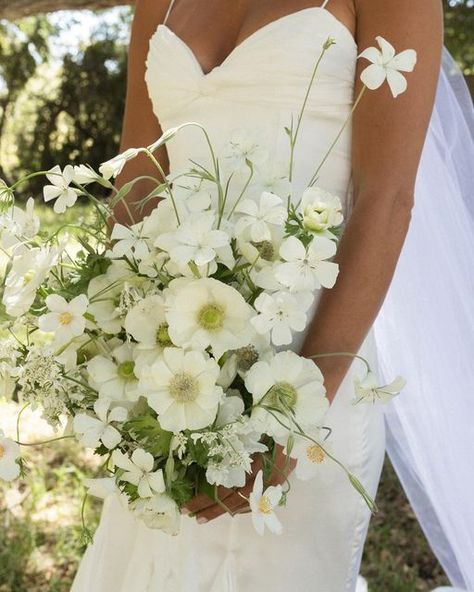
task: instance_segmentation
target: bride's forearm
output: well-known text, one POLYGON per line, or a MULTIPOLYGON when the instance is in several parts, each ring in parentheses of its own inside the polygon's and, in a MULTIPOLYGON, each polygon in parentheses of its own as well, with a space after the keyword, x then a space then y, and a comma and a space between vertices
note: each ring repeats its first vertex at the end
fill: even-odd
MULTIPOLYGON (((341 268, 335 287, 323 292, 300 355, 307 356, 322 353, 343 351, 357 353, 378 313, 388 289, 409 227, 412 205, 412 193, 402 192, 389 197, 375 194, 358 199, 341 240, 335 260, 341 268)), ((317 359, 317 363, 324 375, 329 399, 333 399, 353 359, 349 357, 334 356, 317 359)))

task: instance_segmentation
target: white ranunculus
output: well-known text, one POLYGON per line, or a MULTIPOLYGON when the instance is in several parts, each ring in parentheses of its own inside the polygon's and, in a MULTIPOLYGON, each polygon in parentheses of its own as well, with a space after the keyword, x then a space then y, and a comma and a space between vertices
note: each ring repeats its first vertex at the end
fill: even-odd
POLYGON ((408 86, 405 78, 400 72, 410 72, 414 69, 417 59, 417 55, 416 51, 412 49, 408 49, 396 54, 393 46, 381 36, 377 36, 376 40, 380 48, 370 47, 361 52, 358 57, 362 57, 373 63, 363 70, 360 77, 362 81, 369 89, 373 90, 379 88, 386 79, 394 98, 404 92, 408 86))
POLYGON ((292 333, 303 331, 307 324, 307 312, 311 305, 313 300, 312 294, 308 292, 302 292, 293 294, 283 291, 281 291, 270 294, 264 292, 259 295, 255 301, 254 306, 258 313, 250 321, 252 325, 260 335, 270 334, 272 343, 277 346, 290 344, 292 340, 292 333))
POLYGON ((294 236, 289 236, 282 244, 280 248, 280 255, 284 262, 275 266, 275 278, 291 290, 299 291, 314 290, 323 287, 332 288, 336 281, 339 270, 338 264, 326 261, 335 255, 337 248, 335 242, 325 237, 314 236, 309 246, 305 247, 303 243, 294 236))
POLYGON ((377 378, 374 373, 368 372, 364 379, 360 380, 358 376, 354 380, 356 399, 355 397, 354 403, 356 404, 360 402, 371 403, 381 402, 382 403, 386 403, 399 394, 406 384, 406 380, 399 376, 389 384, 380 386, 377 378))
POLYGON ((135 374, 135 363, 133 357, 133 348, 128 343, 124 343, 113 350, 110 358, 100 355, 94 357, 88 362, 87 367, 90 379, 90 383, 93 388, 97 388, 100 397, 108 398, 114 401, 125 402, 133 402, 137 400, 139 395, 138 388, 138 380, 135 374))
POLYGON ((258 406, 252 411, 252 419, 257 422, 261 422, 265 432, 280 440, 288 436, 288 428, 297 429, 288 414, 303 428, 320 425, 329 406, 322 373, 313 361, 302 357, 291 351, 284 351, 276 354, 270 362, 263 361, 255 363, 245 377, 245 384, 248 391, 253 395, 254 405, 258 403, 274 409, 280 409, 280 412, 273 411, 276 417, 268 410, 258 406))
POLYGON ((141 300, 128 312, 124 322, 125 330, 139 343, 149 347, 159 346, 163 347, 172 345, 168 333, 168 327, 165 315, 165 305, 163 296, 156 294, 145 297, 141 300))
POLYGON ((250 239, 255 242, 266 241, 271 241, 272 237, 272 226, 282 227, 287 216, 287 211, 281 198, 274 194, 267 192, 263 192, 257 201, 250 199, 243 199, 237 206, 235 211, 239 216, 235 225, 235 234, 238 238, 247 233, 250 239))
POLYGON ((80 190, 70 186, 74 176, 74 170, 72 165, 65 165, 63 172, 57 164, 49 172, 46 176, 52 184, 46 185, 43 189, 43 194, 45 203, 56 199, 53 210, 57 213, 64 213, 68 207, 72 207, 76 203, 80 190))
POLYGON ((177 433, 186 429, 196 430, 209 426, 215 419, 223 389, 216 384, 219 373, 219 367, 216 361, 203 352, 191 351, 186 352, 178 348, 165 348, 161 359, 157 360, 151 367, 149 372, 140 382, 141 391, 147 393, 148 404, 157 412, 160 424, 163 429, 177 433))
POLYGON ((84 413, 80 413, 74 417, 73 426, 75 433, 81 435, 79 439, 84 446, 91 448, 97 448, 102 442, 105 447, 109 449, 115 448, 121 441, 121 435, 117 428, 111 424, 115 422, 125 422, 128 415, 127 409, 120 407, 115 407, 110 410, 112 399, 100 398, 94 404, 94 411, 97 417, 84 413))
POLYGON ((174 291, 175 279, 170 285, 173 296, 167 296, 166 300, 168 308, 166 315, 169 327, 169 334, 173 343, 179 346, 202 350, 210 346, 215 358, 219 359, 224 352, 245 346, 249 343, 251 334, 249 323, 252 313, 252 309, 237 290, 212 278, 203 278, 185 282, 187 284, 177 283, 174 291))
POLYGON ((87 310, 88 304, 88 300, 86 296, 82 294, 74 298, 69 303, 61 296, 52 294, 46 297, 46 304, 50 312, 45 314, 38 319, 38 325, 41 330, 45 332, 51 332, 55 334, 55 340, 56 344, 61 345, 83 334, 86 326, 86 320, 84 316, 87 310))
POLYGON ((0 429, 0 479, 7 481, 12 481, 18 477, 20 473, 20 467, 17 461, 20 455, 20 448, 18 444, 10 439, 5 437, 3 431, 0 429))
POLYGON ((151 498, 156 493, 160 494, 165 492, 166 489, 162 470, 153 471, 154 461, 153 455, 140 448, 136 448, 130 457, 129 457, 117 449, 112 452, 112 460, 115 466, 125 471, 119 479, 137 486, 138 494, 141 498, 151 498))
POLYGON ((138 499, 130 504, 130 509, 134 515, 141 519, 148 528, 159 530, 174 536, 178 534, 180 529, 181 515, 178 507, 174 500, 168 495, 161 493, 145 499, 138 499))
POLYGON ((99 170, 100 174, 107 180, 111 178, 116 178, 121 172, 128 161, 133 159, 139 154, 141 150, 136 148, 131 148, 105 162, 100 165, 99 170))
POLYGON ((301 210, 303 217, 303 224, 306 230, 319 233, 323 233, 332 227, 337 227, 341 225, 343 221, 342 206, 340 198, 318 187, 308 187, 303 193, 301 203, 301 210))
POLYGON ((252 520, 256 531, 259 535, 263 535, 266 526, 272 532, 276 534, 281 534, 283 530, 280 522, 275 513, 275 508, 278 506, 283 494, 282 485, 272 486, 268 487, 264 492, 263 487, 263 472, 260 470, 257 474, 255 480, 253 490, 250 494, 249 499, 252 516, 252 520))
POLYGON ((138 260, 144 260, 149 254, 149 248, 147 239, 143 233, 143 223, 137 224, 130 228, 116 222, 112 230, 111 237, 111 241, 116 241, 112 248, 112 257, 119 258, 124 256, 138 260))

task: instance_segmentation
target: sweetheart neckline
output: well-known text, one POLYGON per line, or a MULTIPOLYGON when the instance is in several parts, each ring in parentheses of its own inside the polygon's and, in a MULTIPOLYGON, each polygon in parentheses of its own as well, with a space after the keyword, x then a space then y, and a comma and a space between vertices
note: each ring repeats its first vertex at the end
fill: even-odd
POLYGON ((159 24, 155 32, 156 35, 160 30, 165 30, 184 47, 192 58, 200 73, 204 78, 210 76, 221 69, 242 49, 261 35, 284 21, 301 16, 310 11, 320 11, 328 16, 343 32, 357 51, 357 44, 352 34, 345 24, 336 17, 332 12, 321 6, 309 7, 298 10, 278 18, 264 25, 246 37, 232 49, 232 50, 224 59, 221 63, 215 66, 206 73, 203 68, 195 53, 185 41, 164 23, 159 24))

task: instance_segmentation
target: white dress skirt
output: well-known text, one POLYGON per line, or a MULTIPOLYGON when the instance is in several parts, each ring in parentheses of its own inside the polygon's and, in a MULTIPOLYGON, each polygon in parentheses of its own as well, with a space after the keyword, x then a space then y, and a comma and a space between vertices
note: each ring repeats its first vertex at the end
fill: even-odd
MULTIPOLYGON (((183 517, 181 533, 174 537, 149 529, 134 518, 114 495, 106 499, 100 524, 92 545, 87 549, 71 592, 354 592, 370 515, 364 500, 353 488, 344 472, 332 462, 324 461, 316 478, 305 482, 290 477, 292 488, 286 507, 278 510, 284 528, 284 534, 259 536, 254 531, 250 515, 224 516, 203 525, 188 517, 183 517)), ((259 134, 273 160, 287 162, 288 140, 283 128, 300 108, 315 61, 325 40, 330 36, 336 40, 321 63, 316 82, 310 95, 296 151, 294 196, 302 191, 352 107, 357 47, 349 31, 326 8, 308 8, 277 20, 262 28, 238 46, 220 66, 205 75, 192 51, 165 25, 160 25, 150 41, 146 79, 153 108, 164 130, 190 120, 204 124, 216 146, 226 141, 235 129, 243 128, 259 134)), ((363 404, 354 405, 353 377, 363 375, 364 365, 356 360, 352 364, 329 410, 325 423, 332 431, 327 443, 332 453, 356 475, 371 495, 375 496, 384 459, 385 439, 382 407, 363 404)), ((318 185, 340 196, 347 220, 351 211, 351 130, 349 124, 320 174, 318 185)), ((171 171, 186 168, 189 156, 202 163, 208 156, 202 136, 196 128, 187 128, 168 144, 171 171)), ((371 329, 360 351, 377 372, 377 354, 371 329)), ((297 352, 303 338, 301 334, 292 345, 297 352)))

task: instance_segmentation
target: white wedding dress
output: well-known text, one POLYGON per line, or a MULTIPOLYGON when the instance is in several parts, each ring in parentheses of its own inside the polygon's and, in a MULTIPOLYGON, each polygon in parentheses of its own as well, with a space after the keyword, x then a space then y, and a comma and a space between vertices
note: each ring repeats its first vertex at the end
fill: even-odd
MULTIPOLYGON (((323 463, 319 476, 306 483, 291 477, 292 487, 287 506, 278 511, 285 530, 281 536, 255 534, 250 515, 226 516, 200 526, 193 518, 183 517, 181 533, 176 538, 147 528, 132 517, 115 496, 106 498, 101 522, 92 545, 87 550, 71 592, 351 592, 355 589, 370 512, 341 469, 334 465, 323 463)), ((214 142, 228 138, 235 128, 258 129, 266 135, 266 147, 275 161, 287 161, 288 141, 284 128, 301 105, 315 61, 329 35, 336 40, 321 63, 316 83, 311 93, 296 152, 295 195, 302 191, 352 107, 357 47, 350 32, 326 7, 327 0, 322 7, 304 9, 267 24, 237 46, 222 64, 206 75, 190 48, 163 23, 150 40, 146 79, 153 107, 163 130, 187 121, 197 121, 205 126, 214 142)), ((354 375, 363 373, 363 366, 357 360, 352 365, 328 413, 326 423, 333 431, 328 443, 333 453, 357 475, 371 495, 375 496, 386 447, 383 416, 380 406, 352 405, 354 375)), ((351 130, 349 125, 320 173, 319 185, 340 196, 343 201, 346 217, 350 215, 351 130)), ((202 136, 197 128, 187 128, 168 143, 171 171, 185 168, 190 154, 201 163, 208 158, 202 136)), ((372 329, 360 350, 378 369, 372 329)), ((301 345, 301 336, 292 346, 297 350, 301 345)))

